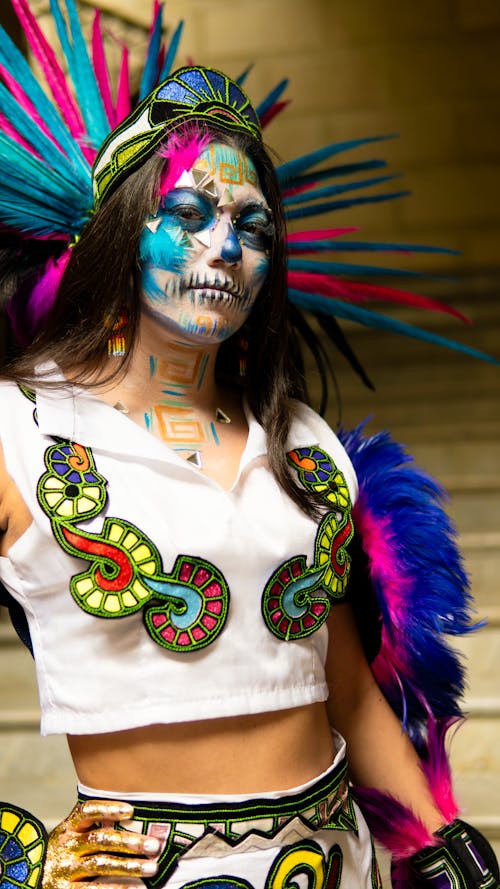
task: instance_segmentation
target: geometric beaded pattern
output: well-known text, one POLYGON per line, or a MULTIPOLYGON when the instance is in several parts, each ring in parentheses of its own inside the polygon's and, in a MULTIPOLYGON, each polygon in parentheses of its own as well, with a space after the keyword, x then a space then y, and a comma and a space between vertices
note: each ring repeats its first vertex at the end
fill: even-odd
POLYGON ((0 803, 0 889, 36 889, 41 883, 47 840, 47 835, 44 827, 36 818, 29 813, 17 807, 4 803, 0 803))
POLYGON ((272 575, 266 585, 262 599, 262 612, 267 626, 277 638, 287 641, 306 637, 315 632, 327 620, 332 604, 345 598, 350 568, 350 557, 346 548, 354 533, 351 515, 351 501, 348 487, 344 476, 327 453, 315 445, 295 449, 288 453, 288 461, 297 472, 301 484, 308 490, 318 495, 329 509, 319 524, 315 540, 313 564, 308 566, 304 555, 294 556, 282 564, 272 575))
POLYGON ((226 621, 229 601, 229 588, 221 572, 207 560, 192 556, 178 556, 170 574, 163 571, 161 556, 153 542, 137 527, 127 520, 106 516, 100 532, 85 531, 79 524, 102 513, 107 503, 107 481, 97 470, 91 449, 70 441, 61 441, 48 447, 44 456, 46 470, 37 483, 37 496, 41 507, 50 519, 53 533, 60 546, 69 554, 87 561, 89 566, 71 577, 70 592, 79 606, 88 613, 101 618, 120 618, 142 611, 147 632, 156 643, 173 652, 183 652, 197 650, 210 644, 222 630, 226 621))

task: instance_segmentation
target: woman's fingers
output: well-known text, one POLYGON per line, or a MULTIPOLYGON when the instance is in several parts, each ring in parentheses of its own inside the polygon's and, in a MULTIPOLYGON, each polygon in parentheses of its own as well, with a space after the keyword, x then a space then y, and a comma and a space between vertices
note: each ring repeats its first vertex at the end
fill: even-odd
POLYGON ((89 831, 85 836, 84 844, 87 850, 91 852, 97 848, 105 852, 118 852, 126 855, 137 856, 143 855, 152 857, 159 854, 161 847, 160 841, 156 838, 142 835, 134 832, 123 830, 115 830, 111 828, 96 828, 89 831))
POLYGON ((128 877, 145 878, 153 876, 157 870, 157 865, 156 861, 133 858, 120 858, 103 853, 89 855, 79 859, 72 873, 72 880, 81 880, 90 877, 128 877))
POLYGON ((113 800, 101 800, 88 800, 83 803, 78 803, 74 808, 66 820, 66 824, 72 829, 78 832, 82 832, 88 830, 94 823, 112 823, 129 820, 133 817, 133 806, 125 802, 113 800))

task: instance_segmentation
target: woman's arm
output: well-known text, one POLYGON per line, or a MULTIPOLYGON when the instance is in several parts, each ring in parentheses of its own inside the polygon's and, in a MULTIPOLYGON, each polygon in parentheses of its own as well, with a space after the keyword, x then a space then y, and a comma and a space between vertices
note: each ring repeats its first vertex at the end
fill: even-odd
POLYGON ((330 641, 326 668, 330 694, 327 705, 330 722, 346 739, 351 781, 356 784, 377 789, 391 795, 408 807, 420 818, 431 833, 443 826, 444 821, 432 798, 426 778, 420 766, 417 753, 376 683, 363 651, 350 605, 340 603, 332 611, 329 621, 330 641))

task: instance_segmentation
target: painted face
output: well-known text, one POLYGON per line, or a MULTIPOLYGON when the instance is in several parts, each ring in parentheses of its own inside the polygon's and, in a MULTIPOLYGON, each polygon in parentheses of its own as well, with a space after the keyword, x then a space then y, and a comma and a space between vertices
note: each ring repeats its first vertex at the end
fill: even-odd
POLYGON ((143 274, 143 310, 179 339, 195 342, 220 343, 240 328, 249 314, 267 275, 269 262, 268 253, 274 230, 270 211, 262 192, 254 165, 242 152, 218 143, 212 143, 202 153, 190 170, 183 172, 175 186, 162 196, 157 216, 147 221, 140 241, 140 257, 143 274))

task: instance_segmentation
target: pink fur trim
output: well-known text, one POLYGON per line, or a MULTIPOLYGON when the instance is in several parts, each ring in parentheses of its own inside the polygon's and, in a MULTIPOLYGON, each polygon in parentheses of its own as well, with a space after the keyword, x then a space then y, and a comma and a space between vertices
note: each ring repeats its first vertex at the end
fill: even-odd
POLYGON ((377 841, 381 843, 392 855, 396 861, 408 858, 420 851, 427 846, 440 845, 440 839, 430 832, 422 821, 413 811, 391 795, 371 788, 361 787, 353 787, 353 796, 361 809, 371 832, 377 841))

